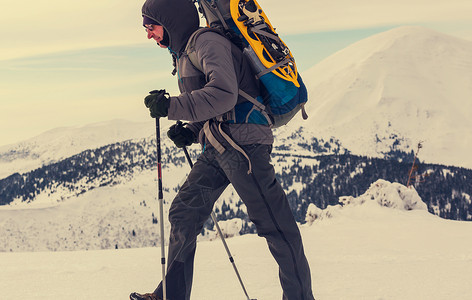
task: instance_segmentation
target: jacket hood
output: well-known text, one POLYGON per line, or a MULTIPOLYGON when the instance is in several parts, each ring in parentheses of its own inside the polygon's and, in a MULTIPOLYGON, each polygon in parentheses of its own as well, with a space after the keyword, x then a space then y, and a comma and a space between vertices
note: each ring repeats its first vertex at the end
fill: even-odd
POLYGON ((142 8, 142 15, 150 18, 161 24, 167 32, 170 40, 169 47, 174 52, 179 53, 183 51, 191 34, 199 28, 199 16, 195 5, 189 0, 146 0, 142 8))

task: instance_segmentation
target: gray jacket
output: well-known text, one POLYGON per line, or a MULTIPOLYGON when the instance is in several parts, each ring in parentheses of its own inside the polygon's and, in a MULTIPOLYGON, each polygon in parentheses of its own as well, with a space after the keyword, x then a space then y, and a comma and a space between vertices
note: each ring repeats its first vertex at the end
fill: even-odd
MULTIPOLYGON (((202 128, 204 123, 217 117, 232 110, 235 105, 247 100, 238 95, 239 88, 253 97, 259 96, 259 87, 248 62, 240 50, 226 38, 214 32, 206 32, 199 35, 195 42, 195 52, 199 62, 203 69, 203 73, 195 68, 184 51, 191 34, 198 29, 198 14, 194 5, 187 0, 147 0, 143 6, 142 13, 162 24, 169 35, 170 41, 169 50, 172 54, 177 72, 180 95, 171 97, 168 118, 172 120, 181 120, 190 121, 188 127, 199 137, 199 141, 203 144, 207 144, 202 128)), ((240 145, 255 144, 273 144, 273 139, 272 131, 269 126, 256 124, 231 124, 223 123, 221 129, 240 145)), ((210 121, 210 130, 216 138, 224 147, 228 145, 217 129, 218 124, 214 121, 210 121)))

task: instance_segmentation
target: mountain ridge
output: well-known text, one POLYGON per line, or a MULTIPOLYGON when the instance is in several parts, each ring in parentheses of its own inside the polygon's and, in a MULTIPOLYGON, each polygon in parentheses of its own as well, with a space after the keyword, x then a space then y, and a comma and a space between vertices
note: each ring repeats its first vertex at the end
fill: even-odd
POLYGON ((424 141, 424 148, 421 153, 424 160, 431 163, 437 163, 472 168, 472 159, 469 154, 469 150, 472 146, 472 127, 468 118, 472 113, 472 72, 472 41, 463 40, 420 27, 399 27, 359 41, 332 55, 303 74, 309 90, 309 101, 306 106, 310 118, 308 122, 295 121, 296 125, 311 129, 319 137, 335 136, 352 153, 379 157, 393 146, 400 151, 411 152, 419 141, 424 141))
POLYGON ((93 149, 117 142, 147 137, 151 135, 154 129, 152 120, 145 122, 133 122, 128 120, 117 119, 108 121, 88 124, 83 126, 67 127, 62 127, 49 130, 41 134, 26 140, 14 144, 6 145, 0 147, 0 179, 17 172, 21 173, 30 171, 39 167, 59 161, 88 149, 93 149))

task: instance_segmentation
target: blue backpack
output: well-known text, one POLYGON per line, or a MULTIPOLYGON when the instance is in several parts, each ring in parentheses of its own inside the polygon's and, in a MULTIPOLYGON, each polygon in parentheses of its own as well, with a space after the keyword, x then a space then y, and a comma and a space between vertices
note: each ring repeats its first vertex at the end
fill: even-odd
POLYGON ((208 27, 197 30, 190 38, 185 51, 193 65, 202 72, 202 68, 199 64, 194 48, 196 38, 202 33, 209 31, 217 32, 228 38, 242 50, 244 55, 249 59, 256 77, 262 84, 260 97, 254 98, 240 89, 238 94, 248 100, 235 106, 234 111, 234 120, 228 122, 241 123, 269 124, 273 129, 287 124, 300 109, 304 120, 308 118, 304 106, 307 101, 307 89, 298 73, 294 58, 286 45, 279 37, 270 23, 267 17, 255 0, 193 0, 199 4, 199 11, 204 15, 208 27))

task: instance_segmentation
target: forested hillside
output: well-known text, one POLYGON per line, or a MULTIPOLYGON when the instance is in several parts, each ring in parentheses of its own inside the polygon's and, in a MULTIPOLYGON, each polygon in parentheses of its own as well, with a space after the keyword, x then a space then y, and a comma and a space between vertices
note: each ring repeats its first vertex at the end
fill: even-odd
MULTIPOLYGON (((4 205, 13 202, 29 202, 46 197, 50 200, 59 202, 102 186, 112 186, 126 181, 144 170, 155 168, 155 143, 152 138, 118 143, 92 150, 88 150, 59 162, 45 166, 24 174, 14 174, 0 181, 0 204, 4 205)), ((371 158, 346 154, 310 156, 298 156, 286 151, 282 153, 274 149, 273 160, 278 177, 286 191, 297 221, 303 223, 308 205, 312 203, 321 208, 338 204, 338 196, 356 196, 365 192, 371 183, 379 179, 406 184, 411 163, 389 159, 371 158)), ((414 184, 420 196, 428 206, 429 211, 444 218, 458 220, 472 220, 472 170, 461 168, 419 163, 418 173, 426 176, 414 184)), ((187 164, 183 152, 172 146, 163 148, 163 168, 171 168, 187 164)), ((219 219, 229 219, 234 217, 247 218, 240 201, 233 201, 237 204, 223 203, 217 214, 219 219)), ((316 141, 319 152, 324 152, 332 146, 328 143, 316 141)), ((168 180, 165 189, 177 189, 178 185, 168 180)), ((243 232, 252 231, 250 224, 244 224, 243 232)), ((199 150, 194 150, 190 152, 194 160, 198 154, 199 150)))

